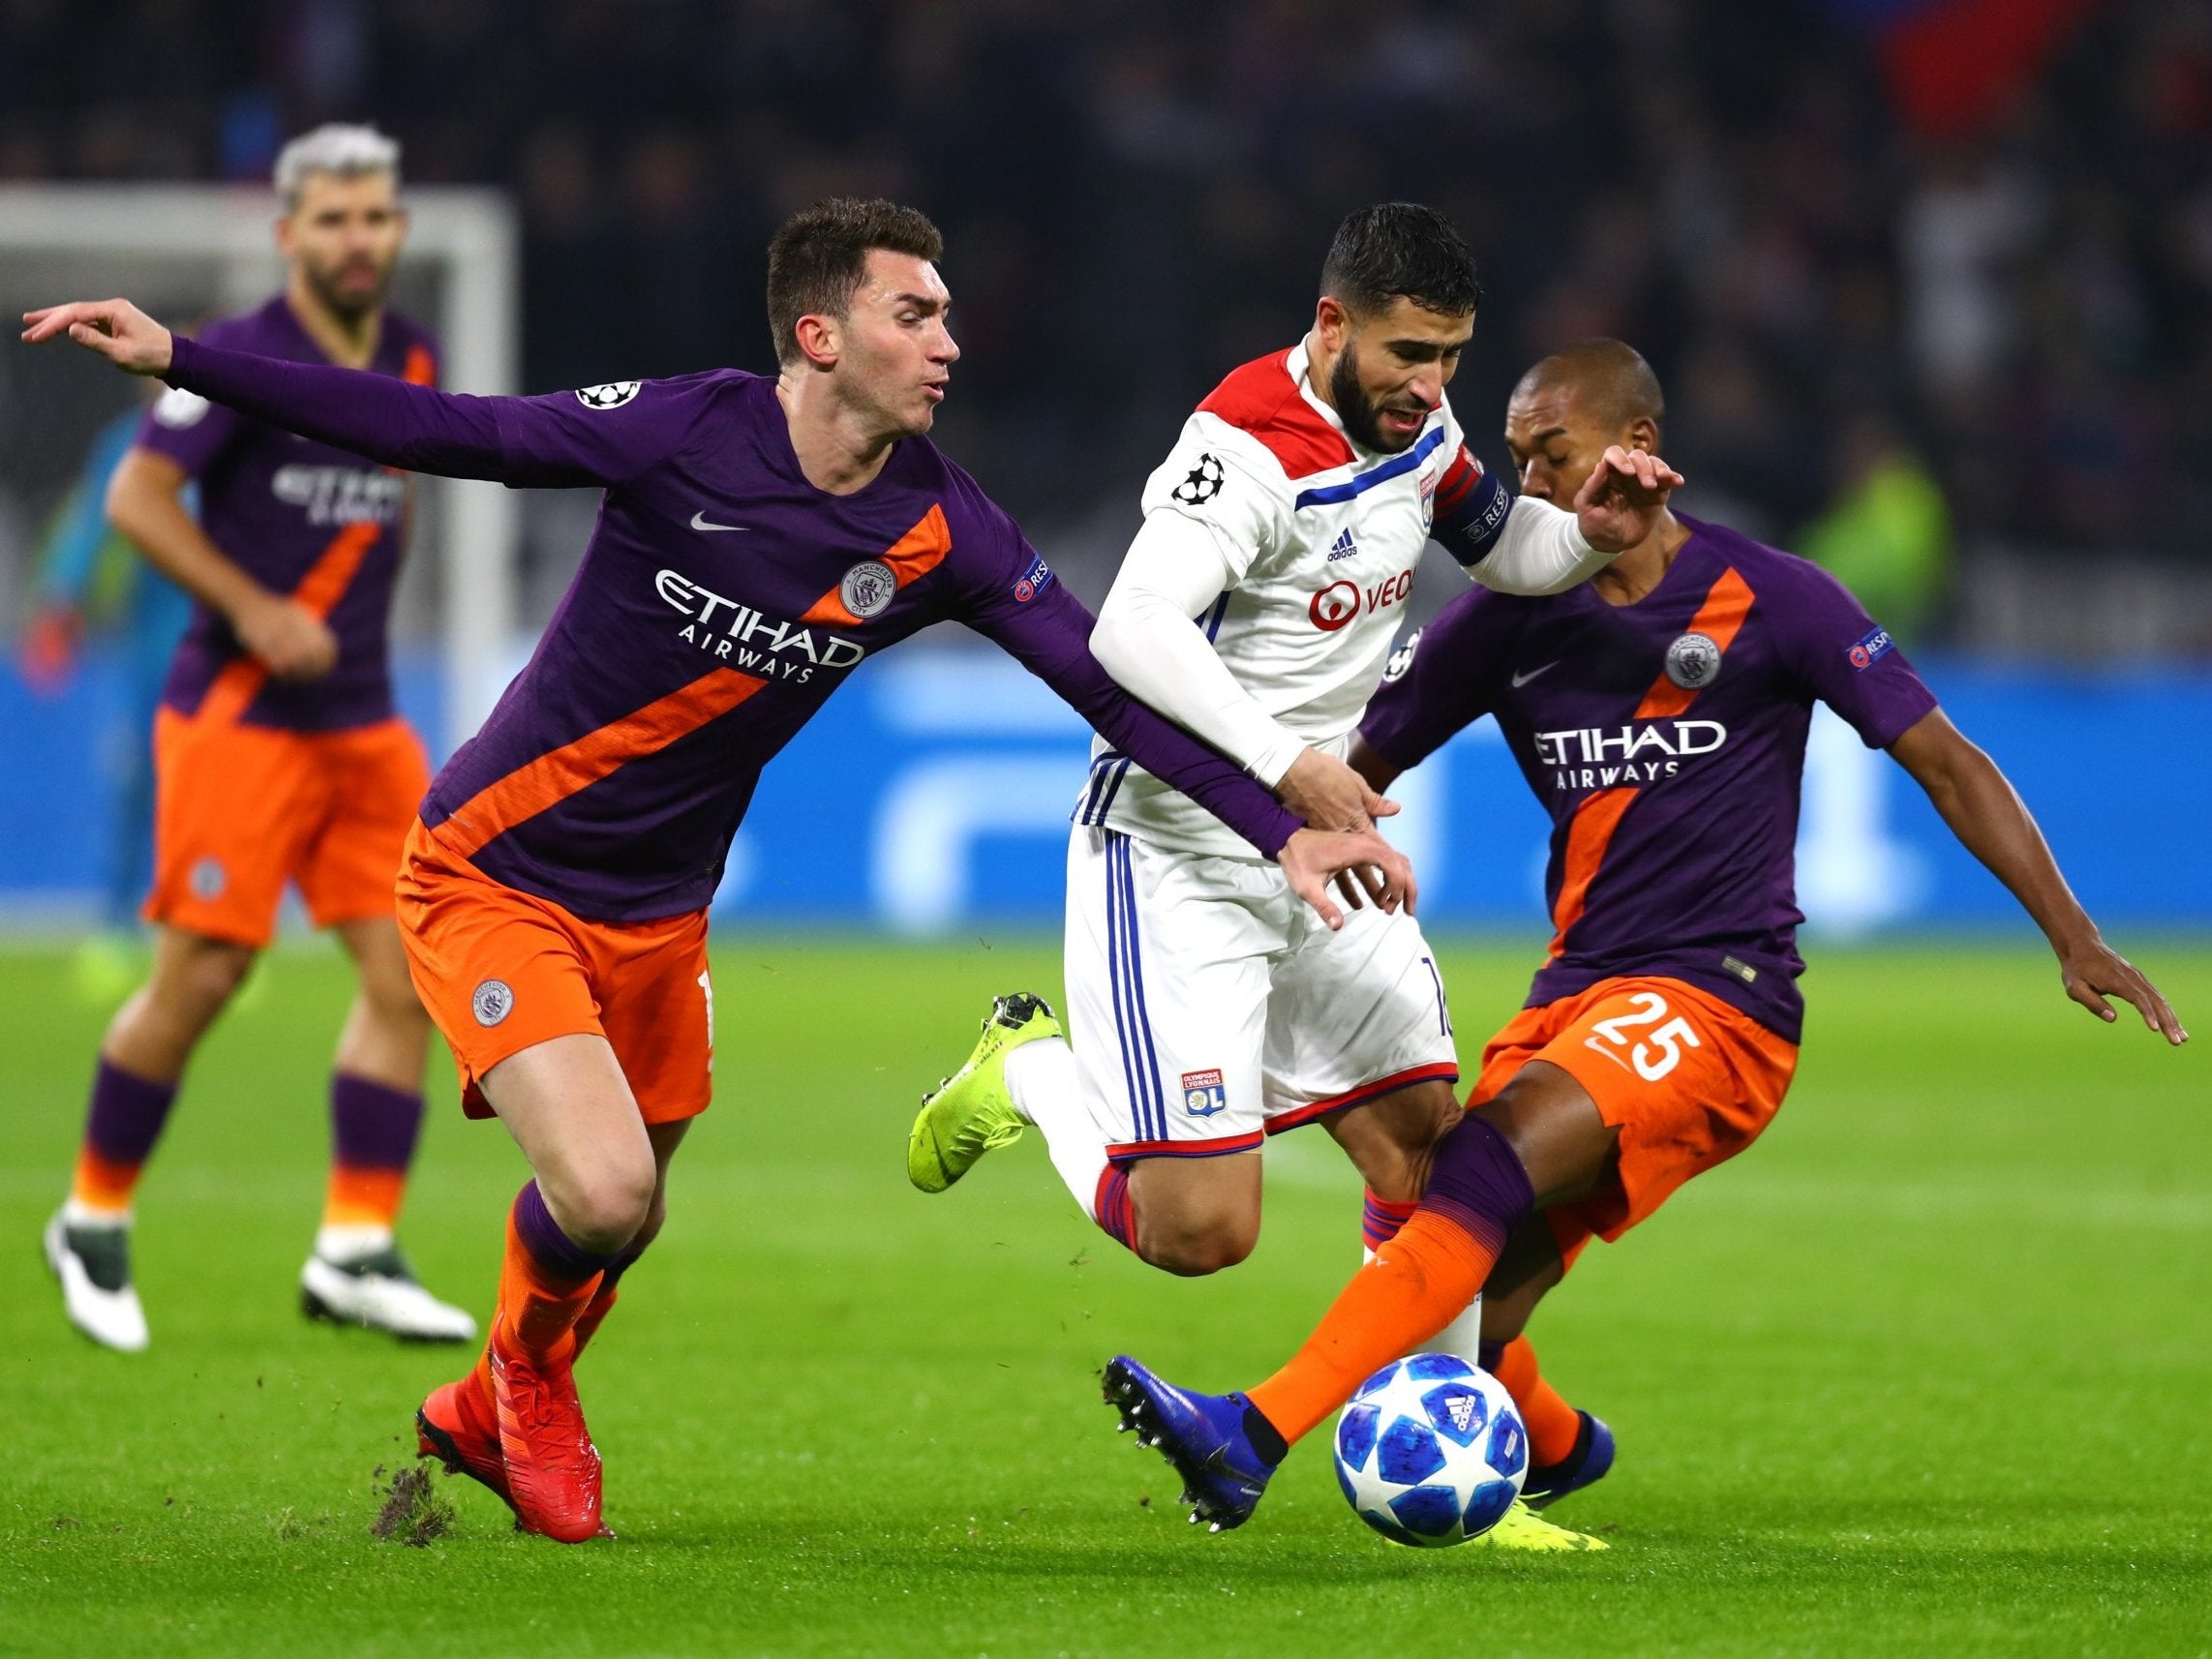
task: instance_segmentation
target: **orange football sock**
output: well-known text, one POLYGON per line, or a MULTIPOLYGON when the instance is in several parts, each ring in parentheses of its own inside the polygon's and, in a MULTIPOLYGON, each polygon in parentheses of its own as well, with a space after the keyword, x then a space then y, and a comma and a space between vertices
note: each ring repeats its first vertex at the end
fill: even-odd
POLYGON ((571 1363, 581 1358, 584 1351, 619 1299, 619 1285, 608 1282, 598 1288, 574 1324, 571 1363))
POLYGON ((1416 1212, 1353 1278, 1289 1365, 1247 1393, 1250 1401, 1288 1441, 1295 1442, 1349 1399, 1368 1375, 1396 1358, 1417 1351, 1456 1317, 1481 1289, 1503 1243, 1487 1244, 1455 1218, 1427 1207, 1416 1212))
POLYGON ((1492 1372, 1514 1399, 1529 1432, 1531 1466, 1541 1467, 1561 1462, 1572 1453, 1580 1433, 1580 1414, 1541 1376, 1533 1347, 1524 1334, 1507 1343, 1492 1372))
POLYGON ((637 1246, 621 1253, 603 1270, 597 1289, 574 1326, 574 1347, 572 1359, 580 1358, 585 1348, 617 1302, 621 1280, 642 1255, 645 1247, 637 1246))
POLYGON ((135 1190, 144 1166, 138 1162, 119 1162, 108 1160, 88 1144, 80 1148, 73 1178, 71 1195, 83 1209, 126 1218, 131 1210, 135 1190))
POLYGON ((394 1226, 405 1193, 408 1171, 357 1167, 344 1163, 333 1164, 326 1188, 322 1225, 337 1227, 380 1227, 388 1231, 394 1226))
POLYGON ((561 1233, 531 1181, 509 1211, 497 1318, 509 1341, 536 1363, 562 1363, 570 1356, 572 1329, 601 1284, 607 1257, 589 1255, 561 1233))
POLYGON ((334 1072, 329 1090, 333 1131, 333 1160, 323 1217, 324 1226, 393 1229, 402 1203, 418 1138, 423 1110, 421 1096, 344 1072, 334 1072))

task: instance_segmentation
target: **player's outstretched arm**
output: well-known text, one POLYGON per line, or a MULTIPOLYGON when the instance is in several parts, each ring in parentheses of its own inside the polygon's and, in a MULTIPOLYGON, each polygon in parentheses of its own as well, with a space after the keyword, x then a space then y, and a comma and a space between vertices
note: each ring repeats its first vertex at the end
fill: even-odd
POLYGON ((1046 683, 1133 763, 1188 795, 1267 857, 1281 861, 1293 888, 1333 928, 1342 924, 1342 914, 1326 895, 1327 885, 1338 874, 1352 872, 1385 909, 1395 909, 1412 890, 1411 869, 1405 858, 1373 834, 1335 834, 1305 829, 1297 817, 1234 764, 1133 696, 1106 672, 1088 648, 1094 620, 1083 605, 1055 583, 1025 601, 1010 601, 999 591, 961 618, 998 644, 1046 683))
POLYGON ((173 335, 126 299, 119 298, 96 302, 76 302, 25 312, 21 340, 36 345, 63 336, 130 373, 141 376, 162 376, 170 366, 173 335))
POLYGON ((2136 1007, 2147 1026, 2177 1046, 2189 1036, 2165 997, 2136 968, 2107 946, 2067 884, 2027 807, 1996 765, 1936 709, 1922 717, 1890 746, 1890 753, 1916 778, 1959 841, 2006 885, 2044 931, 2058 958, 2067 994, 2108 1023, 2117 1017, 2107 998, 2117 996, 2136 1007))
POLYGON ((1336 757, 1316 750, 1271 716, 1232 675, 1192 618, 1203 615, 1240 582, 1210 527, 1176 510, 1157 508, 1146 516, 1099 612, 1090 639, 1090 651, 1120 685, 1154 709, 1237 763, 1312 827, 1358 831, 1398 807, 1375 794, 1336 757))
POLYGON ((668 431, 652 422, 584 422, 556 399, 481 397, 447 393, 375 372, 282 361, 204 345, 166 329, 125 299, 69 304, 26 313, 22 338, 32 345, 64 337, 133 374, 149 375, 276 426, 406 470, 528 486, 621 482, 669 445, 668 431))

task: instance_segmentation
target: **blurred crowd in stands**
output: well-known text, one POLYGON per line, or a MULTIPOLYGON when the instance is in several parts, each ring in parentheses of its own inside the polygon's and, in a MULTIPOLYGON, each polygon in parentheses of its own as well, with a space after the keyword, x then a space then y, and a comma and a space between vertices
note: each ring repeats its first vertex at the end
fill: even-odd
POLYGON ((500 183, 523 203, 528 389, 771 361, 760 297, 765 237, 781 215, 826 193, 886 193, 924 207, 944 226, 963 360, 941 430, 952 452, 1038 528, 1120 513, 1191 405, 1231 364, 1295 340, 1309 315, 1321 251, 1344 210, 1379 197, 1417 197, 1451 211, 1481 256, 1488 297, 1454 404, 1493 463, 1505 393, 1528 362, 1572 337, 1613 333, 1645 350, 1671 393, 1666 455, 1694 479, 1691 503, 1834 561, 1908 635, 1940 608, 1952 542, 2156 555, 2212 569, 2200 529, 2212 515, 2212 0, 2074 3, 2014 84, 1946 132, 1907 119, 1864 0, 0 0, 0 179, 261 179, 283 136, 323 118, 374 119, 404 140, 409 182, 500 183))

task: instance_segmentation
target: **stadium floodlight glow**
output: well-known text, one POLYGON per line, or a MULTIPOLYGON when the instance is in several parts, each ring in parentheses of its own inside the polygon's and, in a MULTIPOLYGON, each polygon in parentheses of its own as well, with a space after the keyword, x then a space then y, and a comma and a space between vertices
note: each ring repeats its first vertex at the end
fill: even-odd
MULTIPOLYGON (((84 293, 162 300, 155 290, 202 292, 209 308, 235 311, 257 304, 285 281, 270 228, 281 211, 275 193, 264 188, 211 184, 33 184, 0 186, 0 284, 28 306, 84 293)), ((411 221, 397 281, 430 278, 433 302, 410 305, 439 335, 444 387, 476 394, 511 394, 519 379, 519 226, 513 205, 500 191, 407 185, 402 194, 411 221)), ((425 479, 436 496, 427 548, 439 570, 447 746, 471 737, 492 707, 513 659, 520 515, 512 494, 493 482, 425 479)))

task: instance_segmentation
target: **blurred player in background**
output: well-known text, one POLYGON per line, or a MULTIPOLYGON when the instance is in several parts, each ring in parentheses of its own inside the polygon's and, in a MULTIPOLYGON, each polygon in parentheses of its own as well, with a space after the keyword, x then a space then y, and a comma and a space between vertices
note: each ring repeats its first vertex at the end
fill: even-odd
POLYGON ((152 732, 170 662, 190 617, 190 597, 140 558, 107 521, 106 502, 110 482, 136 436, 142 412, 132 408, 103 426, 92 440, 80 476, 56 512, 43 547, 33 614, 22 643, 23 673, 35 687, 51 693, 67 680, 89 635, 112 630, 119 650, 123 699, 117 717, 103 735, 101 761, 113 779, 103 855, 99 930, 79 947, 76 965, 79 991, 90 1001, 109 1008, 135 987, 144 961, 135 963, 142 902, 151 882, 154 799, 152 732))
MULTIPOLYGON (((1795 1071, 1802 1020, 1793 869, 1800 786, 1812 703, 1824 702, 1915 776, 1957 838, 2013 891, 2051 943, 2068 995, 2108 1022, 2116 995, 2173 1045, 2188 1036, 2156 987, 2106 945, 2069 890, 2028 810, 1991 761, 1954 727, 1903 655, 1844 588, 1807 561, 1671 511, 1588 587, 1552 597, 1463 594, 1407 648, 1362 723, 1350 764, 1379 791, 1486 712, 1496 716, 1528 783, 1555 820, 1547 888, 1556 933, 1524 1010, 1491 1041, 1466 1115, 1440 1145, 1419 1208, 1393 1225, 1296 1359, 1250 1393, 1216 1397, 1178 1391, 1126 1356, 1107 1366, 1107 1398, 1184 1473, 1201 1518, 1231 1527, 1249 1515, 1288 1446, 1318 1426, 1385 1362, 1423 1348, 1482 1291, 1480 1360, 1507 1384, 1530 1430, 1527 1499, 1540 1506, 1601 1478, 1614 1459, 1604 1423, 1566 1404, 1542 1377, 1523 1326, 1592 1237, 1614 1239, 1653 1213, 1681 1184, 1743 1150, 1774 1116, 1795 1071)), ((1610 444, 1647 451, 1659 441, 1664 403, 1645 360, 1619 341, 1590 341, 1544 359, 1516 387, 1505 431, 1528 498, 1558 499, 1578 488, 1610 444)))
MULTIPOLYGON (((1573 587, 1648 533, 1672 474, 1650 454, 1605 454, 1578 497, 1515 501, 1470 453, 1444 394, 1473 331, 1479 289, 1473 257, 1446 217, 1417 203, 1385 203, 1348 216, 1326 254, 1312 331, 1295 347, 1238 368, 1201 404, 1143 493, 1145 519, 1101 612, 1092 649, 1124 685, 1272 786, 1310 819, 1351 827, 1389 807, 1345 763, 1354 724, 1383 673, 1404 598, 1432 535, 1483 586, 1530 594, 1573 587)), ((1373 1209, 1409 1211, 1435 1140, 1458 1118, 1456 1051, 1435 958, 1411 915, 1361 908, 1340 932, 1315 926, 1281 882, 1176 791, 1100 743, 1070 843, 1065 950, 1072 1043, 1037 997, 1002 998, 967 1066, 925 1102, 909 1137, 909 1179, 936 1191, 1034 1122, 1076 1200, 1102 1228, 1146 1261, 1183 1275, 1210 1273, 1249 1255, 1260 1227, 1262 1137, 1321 1122, 1364 1174, 1373 1209)))
POLYGON ((270 362, 174 337, 121 300, 30 313, 27 340, 69 336, 122 365, 401 466, 530 487, 601 485, 607 493, 581 568, 535 651, 477 736, 441 770, 408 839, 400 910, 415 980, 457 1055, 469 1111, 501 1119, 534 1170, 510 1209, 499 1309, 476 1371, 434 1392, 416 1415, 421 1450, 499 1493, 526 1529, 576 1543, 601 1534, 602 1468, 577 1396, 572 1365, 615 1305, 618 1283, 663 1225, 668 1162, 712 1094, 713 1010, 706 951, 707 909, 762 769, 864 659, 940 620, 961 620, 998 643, 1124 751, 1217 813, 1329 917, 1328 880, 1353 867, 1381 869, 1381 902, 1396 905, 1409 883, 1406 862, 1375 835, 1307 830, 1270 793, 1118 687, 1087 650, 1092 620, 1008 517, 926 438, 955 361, 936 227, 893 202, 841 199, 797 214, 771 242, 768 309, 781 371, 775 379, 731 370, 532 398, 463 398, 353 372, 270 362))
MULTIPOLYGON (((385 634, 407 519, 407 482, 399 473, 172 389, 154 404, 117 468, 107 495, 108 518, 151 564, 196 599, 188 631, 170 665, 155 725, 156 805, 153 881, 144 914, 157 927, 151 977, 115 1015, 102 1044, 75 1182, 45 1241, 71 1320, 91 1339, 116 1349, 142 1349, 149 1334, 130 1270, 132 1199, 196 1047, 271 939, 287 883, 296 885, 316 924, 334 929, 358 968, 359 989, 339 1040, 329 1092, 335 1150, 321 1224, 301 1276, 308 1313, 420 1340, 467 1341, 475 1322, 416 1283, 392 1233, 419 1131, 429 1022, 410 984, 394 917, 393 886, 403 840, 430 775, 421 742, 393 709, 385 634), (197 484, 197 518, 183 498, 197 484)), ((347 365, 426 385, 436 379, 436 350, 423 328, 382 304, 407 228, 397 195, 398 145, 369 128, 327 126, 288 144, 275 167, 287 287, 256 312, 210 326, 209 339, 270 358, 347 365)))

